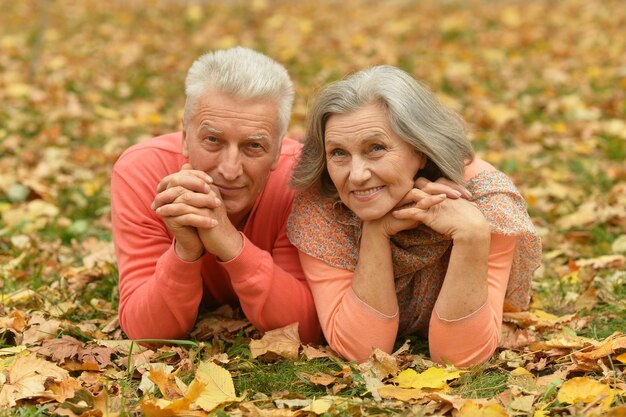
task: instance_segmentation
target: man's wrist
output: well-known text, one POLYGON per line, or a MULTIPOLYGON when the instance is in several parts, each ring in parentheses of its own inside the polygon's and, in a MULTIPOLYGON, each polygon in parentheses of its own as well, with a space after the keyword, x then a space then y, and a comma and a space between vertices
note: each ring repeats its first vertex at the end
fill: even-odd
POLYGON ((203 256, 205 251, 203 247, 195 250, 191 250, 182 246, 179 241, 175 241, 174 249, 176 254, 178 258, 185 262, 195 262, 203 256))
POLYGON ((243 248, 244 244, 244 240, 243 236, 241 232, 235 230, 235 232, 229 236, 224 245, 220 248, 220 252, 215 254, 221 262, 228 262, 232 260, 240 254, 243 248))

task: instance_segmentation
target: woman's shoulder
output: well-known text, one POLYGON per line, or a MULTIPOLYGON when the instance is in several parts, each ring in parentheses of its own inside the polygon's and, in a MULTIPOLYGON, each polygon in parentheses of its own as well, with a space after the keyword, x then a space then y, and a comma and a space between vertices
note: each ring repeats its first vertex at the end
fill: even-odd
POLYGON ((468 181, 479 174, 485 171, 497 171, 497 169, 487 162, 483 160, 478 158, 474 158, 470 163, 465 166, 464 177, 465 180, 468 181))
POLYGON ((314 190, 309 190, 296 193, 287 226, 287 236, 292 244, 302 252, 319 259, 333 266, 353 270, 356 263, 357 253, 357 242, 359 223, 355 216, 343 209, 340 204, 324 197, 314 190))

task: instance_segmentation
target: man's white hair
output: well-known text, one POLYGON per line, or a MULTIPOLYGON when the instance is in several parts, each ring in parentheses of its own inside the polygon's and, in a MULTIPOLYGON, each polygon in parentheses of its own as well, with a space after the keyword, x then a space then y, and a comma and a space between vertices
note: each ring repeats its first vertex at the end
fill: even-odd
POLYGON ((228 49, 214 51, 203 55, 194 62, 188 71, 185 84, 186 98, 183 123, 186 127, 195 111, 197 102, 206 92, 217 91, 225 93, 239 99, 265 99, 274 100, 278 105, 278 138, 280 142, 288 128, 294 96, 294 87, 287 71, 283 66, 267 56, 258 52, 242 47, 236 47, 228 49))

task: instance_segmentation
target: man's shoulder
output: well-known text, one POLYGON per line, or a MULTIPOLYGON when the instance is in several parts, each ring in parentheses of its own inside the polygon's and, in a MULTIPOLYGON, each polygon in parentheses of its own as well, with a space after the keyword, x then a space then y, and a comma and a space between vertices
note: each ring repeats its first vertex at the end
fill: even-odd
POLYGON ((155 137, 149 138, 131 146, 124 151, 118 159, 115 164, 117 168, 124 165, 151 164, 156 160, 163 162, 170 160, 177 165, 182 157, 182 132, 175 132, 155 137))
POLYGON ((295 157, 299 155, 303 145, 302 143, 290 138, 286 137, 283 140, 281 150, 281 156, 288 156, 295 157))

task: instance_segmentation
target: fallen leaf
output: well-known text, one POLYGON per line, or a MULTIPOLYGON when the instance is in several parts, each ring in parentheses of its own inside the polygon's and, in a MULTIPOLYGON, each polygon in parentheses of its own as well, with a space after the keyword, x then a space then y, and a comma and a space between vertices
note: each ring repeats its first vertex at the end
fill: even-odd
POLYGON ((420 389, 412 388, 405 388, 393 385, 385 385, 378 388, 377 391, 381 398, 390 398, 395 399, 406 402, 411 402, 411 401, 420 399, 427 395, 427 392, 420 389))
POLYGON ((402 372, 396 377, 392 379, 399 387, 421 389, 425 388, 429 389, 440 390, 447 387, 447 381, 458 378, 464 371, 453 369, 450 370, 437 367, 432 367, 419 374, 413 369, 408 369, 402 372))
POLYGON ((193 404, 209 412, 221 405, 242 400, 236 394, 232 378, 229 372, 225 369, 211 362, 203 362, 198 367, 195 378, 189 387, 190 391, 195 383, 204 387, 198 396, 193 402, 193 404))
POLYGON ((588 352, 576 352, 574 355, 576 359, 581 360, 588 360, 592 361, 611 355, 617 351, 622 349, 626 349, 626 335, 622 336, 612 337, 607 338, 605 342, 600 346, 593 350, 588 352))
POLYGON ((480 406, 476 404, 471 401, 467 401, 461 408, 458 413, 458 417, 508 417, 508 415, 505 411, 501 406, 497 404, 493 404, 485 406, 480 406))
POLYGON ((582 403, 587 404, 597 403, 601 405, 603 411, 607 411, 614 399, 615 392, 609 385, 603 384, 593 379, 586 377, 576 377, 564 382, 557 395, 558 401, 570 404, 582 403))
POLYGON ((298 358, 298 354, 300 346, 300 340, 298 330, 298 323, 294 323, 284 327, 266 332, 260 340, 252 340, 249 345, 252 359, 270 353, 282 357, 294 359, 298 358))
POLYGON ((9 370, 8 377, 0 392, 0 408, 11 407, 15 406, 18 400, 30 398, 52 399, 62 403, 68 398, 73 397, 74 391, 80 387, 79 383, 69 376, 69 372, 61 368, 54 364, 38 358, 33 354, 18 358, 14 361, 9 370))
POLYGON ((331 407, 334 403, 334 399, 330 398, 319 398, 313 400, 308 406, 304 407, 301 411, 305 412, 306 411, 311 412, 317 415, 323 414, 327 412, 331 407))

